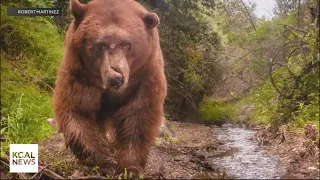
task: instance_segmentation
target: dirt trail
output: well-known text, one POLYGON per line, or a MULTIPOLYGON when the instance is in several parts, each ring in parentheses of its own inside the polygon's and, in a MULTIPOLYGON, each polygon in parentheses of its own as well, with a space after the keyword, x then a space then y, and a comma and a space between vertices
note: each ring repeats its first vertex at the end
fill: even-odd
MULTIPOLYGON (((175 138, 159 138, 151 151, 147 165, 145 170, 144 177, 151 178, 221 178, 226 177, 223 169, 221 169, 215 164, 207 160, 206 153, 214 151, 218 154, 217 148, 220 144, 215 137, 213 129, 202 125, 185 123, 171 122, 171 128, 174 133, 175 131, 175 138)), ((47 168, 67 178, 72 177, 94 175, 98 175, 98 170, 94 168, 92 169, 80 165, 70 152, 69 150, 65 149, 62 134, 56 134, 49 139, 39 144, 41 148, 39 150, 39 164, 43 166, 49 165, 47 168)), ((223 153, 224 149, 219 152, 223 153)))
MULTIPOLYGON (((294 160, 298 157, 290 149, 295 148, 295 144, 291 142, 300 141, 294 136, 290 137, 283 143, 279 145, 279 138, 268 138, 266 135, 264 146, 259 147, 258 137, 262 132, 230 125, 226 127, 206 126, 198 124, 170 122, 170 129, 175 133, 174 138, 159 138, 156 144, 152 149, 150 155, 144 174, 144 178, 175 179, 179 178, 186 179, 196 179, 247 178, 315 178, 319 177, 319 165, 312 157, 307 160, 302 159, 294 160), (304 166, 301 168, 297 167, 300 165, 304 166)), ((63 138, 61 134, 57 134, 40 144, 39 155, 39 164, 57 173, 66 178, 75 178, 99 175, 98 169, 82 166, 64 146, 63 138)))
POLYGON ((210 152, 213 157, 212 151, 217 155, 225 152, 225 150, 217 150, 221 143, 216 138, 215 133, 212 128, 197 124, 172 122, 171 124, 171 128, 175 133, 176 139, 161 139, 160 143, 153 148, 146 170, 147 174, 154 177, 155 174, 159 174, 165 178, 181 178, 185 179, 188 178, 226 178, 225 170, 219 167, 208 159, 210 152))

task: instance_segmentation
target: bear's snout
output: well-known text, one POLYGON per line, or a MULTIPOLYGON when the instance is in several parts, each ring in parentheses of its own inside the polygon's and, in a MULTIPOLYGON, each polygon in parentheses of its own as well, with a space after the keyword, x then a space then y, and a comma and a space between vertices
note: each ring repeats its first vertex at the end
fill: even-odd
POLYGON ((126 59, 121 57, 120 55, 114 56, 107 56, 103 61, 100 68, 100 72, 102 80, 102 87, 105 89, 110 89, 117 90, 117 92, 120 88, 123 89, 125 88, 129 78, 130 69, 126 59))
POLYGON ((108 79, 108 83, 111 88, 117 88, 121 87, 122 83, 123 85, 124 79, 122 75, 118 73, 119 74, 114 75, 113 77, 109 77, 108 79))

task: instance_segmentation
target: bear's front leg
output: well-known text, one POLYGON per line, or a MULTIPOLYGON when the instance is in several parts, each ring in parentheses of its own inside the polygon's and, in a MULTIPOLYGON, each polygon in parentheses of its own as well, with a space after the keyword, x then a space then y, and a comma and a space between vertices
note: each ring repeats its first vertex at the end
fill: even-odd
POLYGON ((61 129, 64 134, 65 141, 67 146, 69 147, 76 157, 86 164, 95 166, 96 165, 103 167, 107 166, 113 163, 112 159, 113 157, 113 151, 111 146, 108 142, 104 134, 96 124, 88 119, 72 113, 62 116, 66 118, 61 126, 61 129))
POLYGON ((158 134, 159 128, 161 124, 162 120, 163 114, 162 106, 157 107, 150 104, 152 103, 140 105, 139 101, 132 104, 128 105, 120 110, 116 115, 113 122, 113 126, 116 132, 115 136, 116 144, 116 159, 118 163, 118 173, 123 173, 125 167, 129 171, 139 174, 142 172, 146 164, 150 148, 158 134))

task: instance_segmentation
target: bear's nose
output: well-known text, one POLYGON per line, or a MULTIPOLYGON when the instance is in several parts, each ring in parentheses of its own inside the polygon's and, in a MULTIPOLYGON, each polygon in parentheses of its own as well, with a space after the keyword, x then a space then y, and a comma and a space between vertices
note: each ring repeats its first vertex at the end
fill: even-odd
POLYGON ((113 88, 118 88, 123 84, 124 80, 123 76, 121 75, 119 76, 117 76, 109 78, 109 85, 113 88))

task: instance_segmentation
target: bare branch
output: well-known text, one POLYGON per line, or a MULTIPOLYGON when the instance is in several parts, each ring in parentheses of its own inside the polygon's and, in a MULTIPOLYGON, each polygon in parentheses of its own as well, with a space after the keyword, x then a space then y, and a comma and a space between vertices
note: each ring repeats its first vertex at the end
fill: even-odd
POLYGON ((276 62, 271 65, 273 66, 274 65, 278 65, 282 67, 285 67, 287 69, 291 76, 294 76, 292 77, 297 78, 297 76, 291 71, 287 65, 284 65, 280 63, 276 62))
POLYGON ((243 76, 233 72, 231 72, 232 75, 231 74, 231 78, 233 76, 234 77, 236 77, 241 80, 246 84, 250 86, 251 87, 252 87, 252 83, 248 82, 243 76))
POLYGON ((256 31, 256 28, 250 14, 244 2, 242 1, 244 0, 240 0, 240 1, 245 9, 245 10, 247 14, 247 18, 249 19, 250 23, 255 31, 256 31))
MULTIPOLYGON (((286 43, 281 47, 279 49, 276 54, 271 58, 274 60, 276 60, 279 54, 287 48, 292 47, 287 45, 291 44, 296 43, 297 43, 299 42, 291 41, 293 42, 286 43)), ((289 55, 290 58, 292 54, 292 53, 296 50, 292 51, 289 55)), ((298 49, 300 48, 295 48, 298 49)))
POLYGON ((183 94, 183 92, 181 92, 178 90, 169 85, 167 85, 169 88, 173 90, 179 94, 183 97, 190 102, 190 103, 195 109, 196 106, 193 100, 183 94))
POLYGON ((283 93, 283 92, 280 91, 275 83, 272 72, 273 70, 272 71, 273 62, 271 58, 270 57, 268 64, 268 73, 270 80, 271 83, 275 89, 280 95, 285 96, 283 93))
POLYGON ((251 54, 253 52, 258 50, 256 49, 254 49, 250 51, 244 55, 235 60, 236 63, 238 60, 243 60, 241 61, 246 62, 242 59, 245 57, 251 54))
POLYGON ((290 25, 284 24, 284 25, 286 28, 287 29, 291 31, 292 33, 291 29, 292 29, 299 32, 306 34, 309 33, 307 31, 294 27, 290 25))

